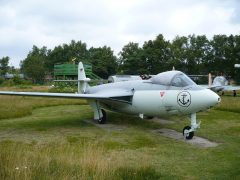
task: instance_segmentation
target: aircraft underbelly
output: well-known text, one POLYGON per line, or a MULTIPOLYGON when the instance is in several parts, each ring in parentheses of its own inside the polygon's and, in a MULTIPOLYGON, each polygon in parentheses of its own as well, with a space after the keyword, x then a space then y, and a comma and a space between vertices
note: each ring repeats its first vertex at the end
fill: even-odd
POLYGON ((163 115, 167 114, 167 112, 163 102, 165 93, 165 91, 138 91, 134 93, 132 104, 136 112, 141 114, 148 115, 152 116, 152 115, 156 116, 163 115))
POLYGON ((123 113, 132 114, 136 114, 136 111, 135 113, 134 109, 131 104, 121 102, 111 101, 101 101, 100 104, 101 102, 101 107, 105 108, 106 109, 114 112, 123 113))

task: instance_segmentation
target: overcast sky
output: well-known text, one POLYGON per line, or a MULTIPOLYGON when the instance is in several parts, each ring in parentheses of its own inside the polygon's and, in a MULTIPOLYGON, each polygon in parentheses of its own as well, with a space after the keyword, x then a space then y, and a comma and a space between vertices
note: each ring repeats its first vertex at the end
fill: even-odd
POLYGON ((10 65, 19 66, 19 62, 25 58, 34 44, 39 47, 46 46, 51 49, 58 45, 65 43, 70 43, 71 40, 82 41, 87 43, 88 47, 98 47, 106 45, 111 47, 114 51, 115 55, 129 42, 138 42, 141 46, 143 42, 154 38, 159 34, 163 34, 167 40, 171 40, 177 35, 187 35, 192 34, 201 35, 205 34, 210 38, 215 34, 236 34, 240 35, 240 0, 117 0, 20 0, 0 0, 0 58, 6 56, 10 56, 10 65))

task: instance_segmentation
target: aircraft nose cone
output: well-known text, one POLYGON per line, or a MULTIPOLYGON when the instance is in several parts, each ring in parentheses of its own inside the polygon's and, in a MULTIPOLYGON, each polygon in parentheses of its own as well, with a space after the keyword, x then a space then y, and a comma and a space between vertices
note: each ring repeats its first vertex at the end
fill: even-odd
MULTIPOLYGON (((180 107, 183 109, 180 109, 181 111, 186 112, 197 112, 206 110, 211 108, 217 105, 221 100, 221 98, 216 93, 211 90, 207 89, 202 89, 204 90, 194 91, 189 92, 191 93, 189 97, 190 101, 189 101, 190 103, 187 109, 183 106, 180 107)), ((178 104, 182 105, 181 102, 178 102, 178 104)), ((185 98, 186 100, 186 97, 185 98)))
POLYGON ((208 97, 211 104, 211 106, 213 106, 221 102, 221 97, 220 99, 219 95, 214 92, 210 90, 209 91, 209 96, 208 97))

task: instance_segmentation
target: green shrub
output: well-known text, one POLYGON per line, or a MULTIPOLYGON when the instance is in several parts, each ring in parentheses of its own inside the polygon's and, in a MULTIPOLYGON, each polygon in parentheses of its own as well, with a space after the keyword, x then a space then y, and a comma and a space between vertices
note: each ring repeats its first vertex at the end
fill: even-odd
POLYGON ((5 86, 14 86, 14 81, 11 79, 7 80, 5 80, 2 85, 5 86))
POLYGON ((0 85, 3 84, 4 80, 4 78, 0 77, 0 85))
POLYGON ((12 80, 13 80, 14 84, 17 85, 22 84, 23 80, 21 79, 19 75, 15 75, 12 80))

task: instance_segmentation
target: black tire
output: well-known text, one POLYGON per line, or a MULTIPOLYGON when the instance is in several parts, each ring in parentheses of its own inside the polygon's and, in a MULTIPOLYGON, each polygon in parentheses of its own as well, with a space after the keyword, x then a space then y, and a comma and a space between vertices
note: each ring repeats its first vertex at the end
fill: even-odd
POLYGON ((98 120, 98 123, 101 124, 105 124, 107 119, 105 110, 101 109, 103 116, 103 117, 98 120))
POLYGON ((149 119, 150 120, 154 118, 154 116, 146 116, 145 120, 146 119, 149 119))
POLYGON ((187 126, 183 128, 183 136, 185 136, 185 138, 189 140, 193 138, 194 134, 194 131, 190 132, 185 135, 184 132, 185 130, 189 130, 192 128, 189 126, 187 126))

